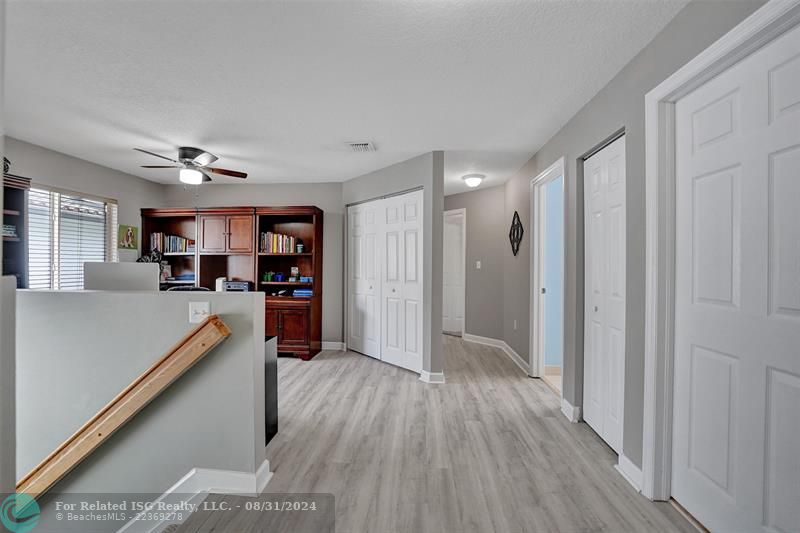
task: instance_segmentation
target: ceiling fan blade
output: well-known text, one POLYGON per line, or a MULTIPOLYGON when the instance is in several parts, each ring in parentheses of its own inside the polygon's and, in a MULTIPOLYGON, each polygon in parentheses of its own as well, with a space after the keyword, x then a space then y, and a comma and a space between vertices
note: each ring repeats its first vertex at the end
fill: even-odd
POLYGON ((200 171, 203 176, 203 183, 211 182, 212 180, 205 168, 196 168, 196 170, 200 171))
POLYGON ((195 164, 195 165, 204 167, 216 161, 218 157, 201 149, 193 147, 179 147, 178 151, 180 160, 184 162, 188 160, 195 164))
POLYGON ((240 172, 216 167, 210 167, 205 169, 213 173, 234 177, 239 178, 247 178, 247 173, 240 172))
POLYGON ((178 161, 152 152, 138 148, 133 148, 134 150, 147 154, 164 159, 170 161, 174 163, 178 163, 178 161))
POLYGON ((171 168, 183 168, 182 166, 176 165, 144 165, 140 167, 143 168, 160 169, 171 168))

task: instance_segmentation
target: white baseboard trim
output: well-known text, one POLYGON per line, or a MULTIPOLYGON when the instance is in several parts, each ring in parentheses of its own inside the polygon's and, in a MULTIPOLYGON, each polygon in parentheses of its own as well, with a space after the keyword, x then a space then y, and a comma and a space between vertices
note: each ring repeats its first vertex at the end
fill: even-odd
POLYGON ((530 375, 528 363, 518 354, 503 340, 491 338, 465 333, 462 338, 466 341, 491 346, 502 349, 520 369, 524 371, 526 375, 530 375))
POLYGON ((435 372, 433 373, 423 370, 420 373, 420 381, 431 384, 445 384, 445 377, 443 372, 435 372))
POLYGON ((574 423, 578 423, 581 418, 581 411, 580 407, 576 407, 571 405, 569 401, 568 401, 562 397, 561 411, 570 422, 574 423))
POLYGON ((322 347, 321 345, 322 350, 329 351, 346 351, 345 343, 336 341, 322 341, 322 347))
POLYGON ((616 470, 634 487, 637 492, 641 492, 641 489, 643 481, 643 475, 642 470, 633 463, 624 455, 620 453, 617 466, 615 465, 616 470))
MULTIPOLYGON (((261 494, 272 476, 270 469, 269 461, 265 460, 254 473, 198 468, 193 469, 154 501, 165 504, 175 508, 182 506, 187 509, 192 509, 201 503, 210 493, 219 494, 239 494, 252 495, 261 494)), ((168 525, 177 522, 162 520, 146 520, 144 511, 135 517, 121 528, 117 533, 161 533, 168 525)), ((187 519, 189 514, 188 510, 182 518, 187 519)))

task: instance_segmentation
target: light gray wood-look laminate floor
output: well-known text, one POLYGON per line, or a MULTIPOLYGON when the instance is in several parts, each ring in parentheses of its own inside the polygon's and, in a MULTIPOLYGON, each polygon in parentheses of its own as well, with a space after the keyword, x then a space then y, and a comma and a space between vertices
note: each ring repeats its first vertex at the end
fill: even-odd
POLYGON ((560 400, 543 382, 526 377, 502 351, 444 335, 446 385, 430 385, 420 382, 417 375, 355 353, 325 352, 308 362, 292 359, 279 360, 279 394, 280 432, 266 450, 274 475, 265 492, 332 493, 335 497, 337 533, 388 532, 609 532, 696 531, 667 503, 652 503, 640 495, 615 471, 616 456, 586 424, 572 424, 560 413, 560 400))

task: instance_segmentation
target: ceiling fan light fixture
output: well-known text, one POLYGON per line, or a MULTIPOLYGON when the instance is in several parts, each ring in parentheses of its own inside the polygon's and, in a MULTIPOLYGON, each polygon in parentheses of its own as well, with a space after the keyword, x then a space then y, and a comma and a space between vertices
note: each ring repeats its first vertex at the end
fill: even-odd
POLYGON ((468 187, 473 188, 477 187, 481 184, 485 177, 485 175, 479 174, 470 174, 462 176, 462 178, 465 183, 468 187))
POLYGON ((185 168, 180 170, 179 176, 179 180, 183 183, 191 185, 200 185, 203 181, 203 174, 198 170, 189 168, 185 168))

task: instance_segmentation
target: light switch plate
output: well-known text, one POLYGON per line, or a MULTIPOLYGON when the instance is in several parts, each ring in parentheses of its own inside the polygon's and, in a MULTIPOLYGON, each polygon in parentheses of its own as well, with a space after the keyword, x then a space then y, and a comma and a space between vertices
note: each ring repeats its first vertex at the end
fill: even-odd
POLYGON ((189 323, 200 323, 204 321, 210 314, 210 302, 189 302, 189 323))
POLYGON ((476 261, 476 269, 481 269, 481 261, 476 261))

